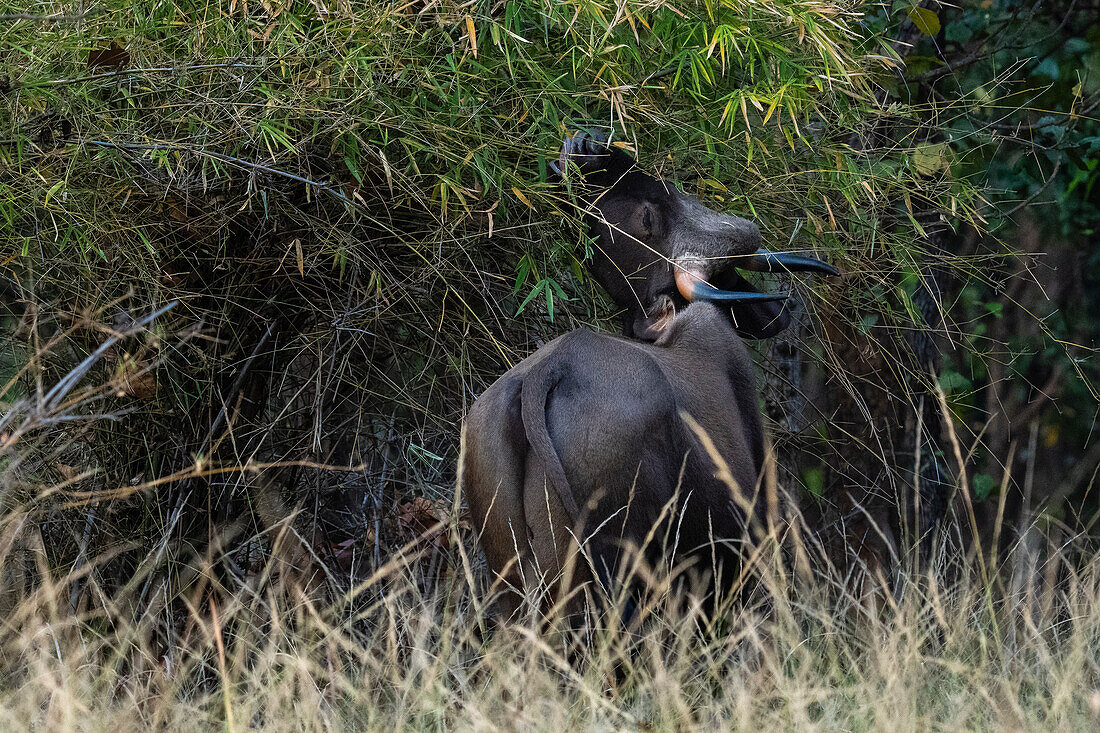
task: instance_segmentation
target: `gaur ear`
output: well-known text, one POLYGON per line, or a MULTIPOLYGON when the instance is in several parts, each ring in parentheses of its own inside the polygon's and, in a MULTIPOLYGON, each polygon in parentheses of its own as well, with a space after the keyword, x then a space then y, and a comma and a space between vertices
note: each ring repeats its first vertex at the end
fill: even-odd
POLYGON ((672 299, 667 296, 661 296, 655 305, 651 307, 648 315, 638 315, 633 322, 633 336, 641 341, 654 342, 661 338, 670 328, 675 317, 675 307, 672 299))
POLYGON ((560 179, 567 178, 578 171, 589 183, 600 186, 610 186, 634 167, 634 161, 628 154, 616 147, 607 145, 607 138, 601 133, 582 130, 567 136, 564 140, 558 161, 550 163, 551 171, 560 179))

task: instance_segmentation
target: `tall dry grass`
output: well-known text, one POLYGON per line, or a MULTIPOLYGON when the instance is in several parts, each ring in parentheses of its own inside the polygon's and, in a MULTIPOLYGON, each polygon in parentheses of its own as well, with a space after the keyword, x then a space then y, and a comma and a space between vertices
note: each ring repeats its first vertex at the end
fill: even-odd
POLYGON ((969 579, 948 587, 931 579, 908 578, 903 596, 871 609, 837 578, 819 574, 797 583, 776 564, 766 568, 758 602, 727 609, 715 626, 675 603, 657 609, 631 636, 608 624, 584 629, 584 656, 572 660, 561 634, 540 632, 532 621, 494 627, 464 563, 452 568, 445 582, 425 593, 411 569, 399 562, 328 604, 297 594, 282 595, 263 582, 249 582, 227 595, 205 595, 196 589, 184 596, 183 631, 169 641, 160 640, 156 615, 132 616, 132 597, 101 598, 102 606, 73 615, 67 608, 66 579, 44 583, 17 602, 2 624, 3 674, 0 689, 0 720, 6 730, 262 729, 267 730, 438 729, 570 730, 579 729, 768 729, 830 730, 1089 729, 1100 719, 1097 660, 1100 601, 1095 557, 1076 564, 1055 553, 1063 577, 1057 586, 1045 585, 1042 573, 1010 594, 969 579))
MULTIPOLYGON (((125 416, 116 394, 164 365, 161 360, 133 358, 119 349, 172 348, 196 335, 160 329, 163 308, 120 325, 60 380, 46 383, 39 368, 61 337, 30 355, 20 377, 33 386, 0 416, 0 730, 162 730, 633 729, 1086 729, 1099 723, 1100 558, 1085 537, 1067 537, 1065 526, 1026 526, 1009 553, 970 549, 971 519, 960 500, 921 571, 904 552, 888 578, 858 553, 844 558, 822 546, 822 526, 808 526, 790 500, 788 516, 752 543, 745 594, 725 601, 715 616, 667 577, 653 588, 654 602, 626 629, 621 622, 622 597, 577 625, 574 619, 540 619, 536 592, 524 617, 507 621, 495 617, 491 585, 456 497, 440 536, 429 528, 395 551, 341 565, 332 547, 310 543, 324 558, 283 552, 301 526, 290 518, 250 537, 252 524, 238 517, 209 529, 209 542, 195 543, 178 529, 184 500, 164 516, 150 516, 140 534, 100 532, 159 486, 191 480, 248 484, 263 465, 204 462, 200 453, 173 473, 112 488, 82 467, 85 431, 125 416)), ((359 542, 352 552, 370 552, 369 543, 359 542)))
MULTIPOLYGON (((674 574, 654 575, 651 602, 626 626, 618 613, 623 597, 581 619, 541 618, 534 590, 525 616, 505 621, 495 615, 488 575, 477 558, 476 540, 454 508, 442 539, 430 533, 410 541, 378 568, 347 572, 331 567, 322 584, 277 557, 249 564, 239 541, 172 558, 170 566, 152 558, 121 586, 106 587, 96 568, 112 557, 89 558, 60 573, 45 554, 41 535, 50 518, 31 505, 9 506, 0 523, 0 728, 7 730, 552 730, 979 730, 1088 729, 1100 724, 1100 557, 1083 542, 1032 544, 985 563, 956 550, 960 533, 946 533, 926 573, 902 565, 887 579, 853 558, 845 572, 830 562, 791 502, 784 518, 746 546, 745 592, 709 615, 702 600, 682 591, 674 574)), ((254 541, 279 545, 294 528, 289 521, 254 541)))

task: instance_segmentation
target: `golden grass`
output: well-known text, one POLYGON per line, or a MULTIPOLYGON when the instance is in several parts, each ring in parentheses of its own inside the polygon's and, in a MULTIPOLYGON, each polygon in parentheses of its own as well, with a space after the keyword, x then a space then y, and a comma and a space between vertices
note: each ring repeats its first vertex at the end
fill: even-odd
MULTIPOLYGON (((1087 729, 1100 723, 1100 558, 1064 548, 1046 548, 1033 573, 1011 579, 1012 556, 988 587, 959 560, 937 574, 898 576, 891 596, 820 565, 796 579, 782 553, 765 549, 755 569, 758 582, 749 598, 727 603, 713 624, 665 586, 654 609, 626 632, 606 614, 569 633, 559 619, 543 630, 533 616, 504 624, 484 605, 486 580, 468 547, 453 544, 439 577, 428 583, 422 551, 396 555, 384 568, 353 586, 310 594, 296 589, 295 575, 267 568, 228 581, 222 557, 195 558, 180 565, 194 570, 189 581, 150 577, 151 593, 139 581, 113 592, 97 587, 86 570, 55 578, 26 564, 35 554, 34 525, 4 525, 5 616, 0 621, 0 726, 5 730, 422 730, 743 730, 1087 729), (19 592, 12 584, 19 567, 35 576, 36 587, 19 592), (74 581, 90 583, 76 611, 69 606, 74 581)), ((771 535, 760 546, 775 548, 782 537, 771 535)))

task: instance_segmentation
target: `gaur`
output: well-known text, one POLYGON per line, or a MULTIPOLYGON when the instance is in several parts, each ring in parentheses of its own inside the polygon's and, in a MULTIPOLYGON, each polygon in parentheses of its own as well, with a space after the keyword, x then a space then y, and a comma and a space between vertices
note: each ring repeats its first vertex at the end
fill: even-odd
POLYGON ((503 375, 475 401, 464 424, 460 482, 491 570, 507 586, 500 600, 506 615, 517 609, 523 589, 533 583, 557 583, 552 599, 595 577, 605 588, 614 583, 625 547, 642 548, 648 565, 698 557, 700 568, 726 567, 718 587, 729 586, 764 460, 764 442, 751 357, 740 337, 772 336, 786 325, 780 295, 757 293, 734 269, 838 272, 813 258, 762 251, 758 227, 747 220, 715 212, 674 186, 641 172, 629 155, 583 133, 566 139, 557 168, 585 205, 588 224, 598 241, 590 269, 624 311, 624 338, 578 329, 551 341, 503 375), (567 586, 559 584, 568 567, 567 586))

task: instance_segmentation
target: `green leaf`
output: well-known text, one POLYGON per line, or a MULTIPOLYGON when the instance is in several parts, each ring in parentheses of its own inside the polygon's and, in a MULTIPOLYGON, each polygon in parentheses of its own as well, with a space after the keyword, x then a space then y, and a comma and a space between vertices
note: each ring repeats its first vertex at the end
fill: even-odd
POLYGON ((947 167, 947 161, 944 143, 927 143, 918 146, 913 153, 913 167, 919 175, 929 175, 947 167))
POLYGON ((997 482, 992 476, 982 473, 978 473, 973 476, 972 483, 972 489, 975 499, 979 501, 983 501, 991 495, 993 491, 997 486, 997 482))
POLYGON ((1039 135, 1050 136, 1057 143, 1061 142, 1065 136, 1067 129, 1066 125, 1054 124, 1054 118, 1048 118, 1052 121, 1047 122, 1047 118, 1043 118, 1034 126, 1039 135))
POLYGON ((564 291, 560 285, 554 280, 550 278, 549 283, 559 298, 566 301, 570 300, 566 295, 564 291))
POLYGON ((424 462, 439 462, 445 460, 440 456, 429 450, 421 446, 409 443, 408 448, 408 454, 414 458, 418 459, 424 462))
POLYGON ((917 28, 924 34, 934 36, 939 33, 941 26, 938 16, 934 11, 923 7, 913 6, 907 12, 908 16, 917 28))
POLYGON ((939 380, 941 388, 946 392, 956 390, 969 389, 972 385, 971 381, 961 374, 950 369, 946 368, 941 372, 939 380))
POLYGON ((573 274, 578 283, 584 284, 585 279, 585 275, 583 267, 578 258, 574 256, 570 258, 570 266, 573 274))
POLYGON ((803 483, 808 493, 816 497, 822 496, 824 492, 824 485, 823 470, 819 467, 805 470, 802 475, 803 483))
POLYGON ((1092 47, 1089 41, 1083 38, 1073 37, 1064 41, 1061 51, 1065 54, 1070 55, 1083 54, 1089 51, 1092 47))
POLYGON ((1050 77, 1053 81, 1059 79, 1060 75, 1059 65, 1057 59, 1052 56, 1044 59, 1035 67, 1031 73, 1032 76, 1043 75, 1050 77))
POLYGON ((530 302, 541 292, 546 288, 547 283, 547 279, 542 279, 534 286, 530 292, 522 302, 516 311, 516 315, 519 315, 530 302))
POLYGON ((359 184, 363 185, 363 180, 356 163, 352 156, 346 155, 344 158, 345 163, 349 171, 359 184))
POLYGON ((528 255, 524 255, 519 262, 517 269, 517 274, 513 290, 513 294, 518 293, 523 284, 525 283, 532 266, 531 260, 528 255))
POLYGON ((958 21, 947 24, 945 31, 945 40, 955 43, 966 43, 973 35, 973 30, 965 23, 958 21))
POLYGON ((911 55, 904 60, 907 75, 914 77, 922 75, 930 71, 934 65, 940 66, 939 60, 932 57, 920 55, 911 55))

